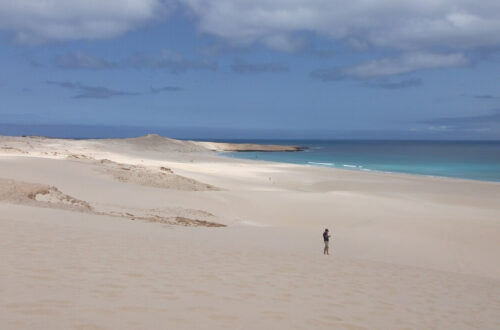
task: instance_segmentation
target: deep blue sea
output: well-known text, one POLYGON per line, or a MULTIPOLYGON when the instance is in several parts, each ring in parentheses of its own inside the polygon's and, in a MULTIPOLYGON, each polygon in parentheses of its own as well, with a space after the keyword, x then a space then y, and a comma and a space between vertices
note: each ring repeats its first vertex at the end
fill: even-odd
MULTIPOLYGON (((305 152, 257 152, 221 153, 226 156, 237 158, 252 159, 310 165, 362 171, 375 171, 403 173, 489 181, 500 181, 500 141, 341 141, 311 141, 306 140, 284 141, 260 140, 251 142, 270 144, 283 144, 298 145, 308 147, 305 152)), ((247 140, 231 142, 250 142, 247 140)))

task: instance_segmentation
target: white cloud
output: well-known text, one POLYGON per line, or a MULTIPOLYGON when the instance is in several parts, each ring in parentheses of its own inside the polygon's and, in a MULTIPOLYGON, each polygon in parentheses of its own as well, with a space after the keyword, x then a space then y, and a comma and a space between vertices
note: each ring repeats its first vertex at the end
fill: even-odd
POLYGON ((500 46, 500 1, 496 0, 349 0, 165 0, 0 0, 0 29, 13 32, 19 41, 32 42, 47 40, 93 39, 114 37, 161 16, 174 7, 188 8, 202 32, 222 38, 236 44, 248 44, 257 42, 279 50, 292 51, 303 46, 305 42, 296 36, 304 31, 343 41, 347 44, 359 47, 386 47, 403 50, 422 50, 436 48, 452 50, 466 50, 479 47, 500 46))
POLYGON ((343 69, 343 75, 350 77, 362 79, 368 78, 388 76, 407 73, 419 70, 428 69, 452 67, 462 66, 468 63, 468 60, 461 54, 442 54, 424 53, 420 52, 418 53, 411 53, 395 58, 387 58, 378 60, 374 60, 351 67, 343 69))
POLYGON ((494 0, 326 0, 42 0, 0 0, 0 30, 11 31, 19 42, 37 42, 51 40, 97 39, 115 37, 146 23, 162 18, 174 7, 182 8, 179 14, 187 8, 199 31, 225 40, 231 45, 247 45, 258 43, 277 50, 289 52, 308 47, 307 36, 312 34, 356 49, 367 50, 374 48, 393 49, 405 54, 399 58, 374 61, 349 68, 351 76, 380 76, 402 73, 422 69, 462 65, 468 63, 463 54, 485 48, 500 49, 500 0, 494 0))
POLYGON ((35 43, 51 40, 97 39, 114 37, 162 15, 166 11, 166 7, 161 0, 45 0, 0 0, 0 29, 13 32, 17 41, 24 43, 35 43))
POLYGON ((199 27, 201 31, 223 38, 235 43, 246 43, 261 42, 277 49, 292 49, 294 44, 294 33, 306 31, 330 37, 335 40, 344 40, 352 44, 379 46, 405 50, 419 50, 431 48, 447 48, 457 50, 489 46, 500 46, 500 0, 480 0, 476 1, 464 0, 380 0, 376 1, 360 0, 219 0, 179 0, 186 4, 199 19, 199 27))
POLYGON ((344 79, 366 79, 379 78, 408 73, 420 70, 442 68, 459 67, 469 63, 468 59, 459 53, 442 54, 426 52, 416 52, 414 53, 407 53, 398 57, 373 60, 349 67, 326 69, 317 70, 312 73, 312 76, 325 81, 330 81, 344 79))

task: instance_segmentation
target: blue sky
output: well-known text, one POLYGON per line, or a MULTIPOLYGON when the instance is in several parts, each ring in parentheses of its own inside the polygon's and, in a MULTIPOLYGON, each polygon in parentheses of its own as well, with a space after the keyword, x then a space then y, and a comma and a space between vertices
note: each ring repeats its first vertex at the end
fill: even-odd
POLYGON ((201 0, 103 0, 99 1, 79 0, 16 1, 0 0, 0 123, 26 125, 90 125, 159 128, 190 132, 202 131, 214 136, 233 135, 240 137, 297 137, 469 139, 500 139, 500 2, 491 0, 473 2, 463 0, 408 1, 383 0, 378 1, 294 0, 215 1, 201 0))

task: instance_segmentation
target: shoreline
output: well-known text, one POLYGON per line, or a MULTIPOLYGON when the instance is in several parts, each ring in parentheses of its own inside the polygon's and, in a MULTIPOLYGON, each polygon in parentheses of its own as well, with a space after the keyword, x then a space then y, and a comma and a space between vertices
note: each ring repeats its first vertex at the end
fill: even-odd
MULTIPOLYGON (((307 164, 297 163, 278 161, 259 159, 253 159, 234 157, 224 155, 225 152, 217 152, 218 156, 225 158, 241 160, 253 162, 273 163, 309 167, 336 170, 345 171, 353 173, 374 174, 390 175, 399 176, 408 176, 416 178, 416 179, 421 178, 458 181, 473 182, 495 184, 500 185, 500 181, 487 180, 464 178, 448 176, 432 175, 423 174, 406 172, 396 172, 377 170, 368 169, 364 170, 362 169, 344 168, 332 166, 324 166, 312 164, 307 164)), ((230 153, 231 151, 226 152, 230 153)))

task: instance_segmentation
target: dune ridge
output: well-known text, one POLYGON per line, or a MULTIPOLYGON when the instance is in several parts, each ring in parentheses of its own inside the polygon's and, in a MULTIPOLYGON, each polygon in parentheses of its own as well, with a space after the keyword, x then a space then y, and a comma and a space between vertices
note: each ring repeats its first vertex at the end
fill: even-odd
POLYGON ((197 210, 188 210, 176 208, 169 208, 146 210, 135 209, 129 210, 125 208, 116 208, 93 206, 88 202, 73 197, 65 194, 56 187, 47 185, 0 178, 0 201, 39 207, 59 209, 76 212, 85 212, 100 215, 124 218, 132 220, 140 220, 148 222, 154 222, 171 225, 192 226, 219 227, 227 226, 210 220, 217 218, 212 214, 197 210), (189 218, 190 214, 202 219, 195 219, 189 218))
POLYGON ((0 178, 0 201, 6 201, 16 203, 45 207, 53 207, 77 211, 91 211, 92 209, 90 205, 86 202, 62 193, 59 189, 53 186, 19 181, 2 178, 0 178))
POLYGON ((300 146, 282 145, 264 145, 260 144, 240 143, 234 143, 212 142, 193 141, 194 144, 201 146, 209 150, 220 152, 280 152, 297 152, 302 151, 308 149, 300 146))

